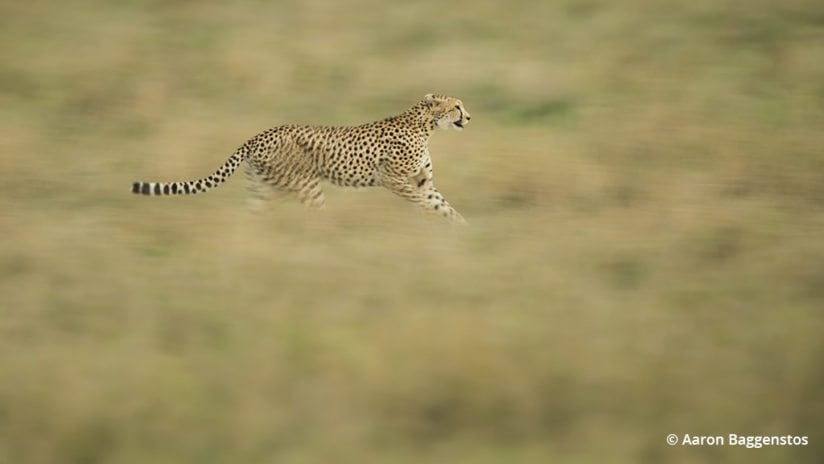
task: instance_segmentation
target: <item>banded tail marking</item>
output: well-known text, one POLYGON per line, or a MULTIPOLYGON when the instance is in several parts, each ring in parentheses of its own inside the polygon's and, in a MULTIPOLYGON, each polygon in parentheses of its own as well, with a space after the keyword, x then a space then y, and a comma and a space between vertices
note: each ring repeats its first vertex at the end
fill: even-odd
POLYGON ((168 182, 145 182, 139 181, 133 182, 131 190, 133 194, 140 194, 150 196, 179 195, 185 195, 203 193, 215 188, 224 182, 234 173, 245 157, 249 150, 248 143, 242 146, 230 156, 228 160, 211 175, 197 180, 190 181, 168 182))

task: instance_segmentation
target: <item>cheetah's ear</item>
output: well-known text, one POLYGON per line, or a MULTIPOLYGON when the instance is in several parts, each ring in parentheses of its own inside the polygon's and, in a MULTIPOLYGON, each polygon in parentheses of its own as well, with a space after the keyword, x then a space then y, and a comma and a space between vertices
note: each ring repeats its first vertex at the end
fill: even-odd
POLYGON ((424 95, 424 101, 428 103, 430 103, 434 101, 434 97, 432 93, 431 93, 424 95))

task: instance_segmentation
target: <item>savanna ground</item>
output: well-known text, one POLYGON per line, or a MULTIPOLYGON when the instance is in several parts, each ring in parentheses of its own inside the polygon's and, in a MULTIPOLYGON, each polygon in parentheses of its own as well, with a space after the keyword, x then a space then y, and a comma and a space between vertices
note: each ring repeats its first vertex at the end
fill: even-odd
POLYGON ((824 11, 818 1, 436 1, 387 3, 378 1, 191 2, 7 1, 0 4, 0 233, 0 463, 379 463, 570 463, 822 462, 824 449, 824 11), (398 113, 430 91, 462 97, 474 118, 465 132, 437 132, 431 142, 439 190, 471 221, 471 228, 450 227, 381 190, 354 192, 327 188, 327 210, 309 213, 294 201, 274 201, 263 215, 247 212, 242 174, 208 195, 186 198, 143 198, 128 193, 133 180, 181 180, 209 174, 243 141, 266 127, 281 123, 356 124, 398 113), (761 448, 666 446, 666 434, 808 435, 809 446, 761 448))

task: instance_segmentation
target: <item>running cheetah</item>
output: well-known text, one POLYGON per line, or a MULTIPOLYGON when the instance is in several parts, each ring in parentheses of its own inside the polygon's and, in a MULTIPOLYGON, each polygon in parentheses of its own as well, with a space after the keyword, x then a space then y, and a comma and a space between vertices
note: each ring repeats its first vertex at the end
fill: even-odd
POLYGON ((147 195, 182 195, 206 192, 224 182, 243 162, 253 191, 263 198, 269 190, 296 193, 301 202, 312 208, 323 208, 325 201, 320 181, 325 180, 339 186, 352 187, 381 186, 433 213, 439 214, 454 222, 465 223, 463 218, 436 189, 433 182, 432 163, 427 143, 435 128, 462 130, 471 118, 460 99, 452 97, 428 94, 424 99, 400 114, 379 121, 351 127, 304 126, 294 125, 277 126, 260 133, 239 147, 215 173, 199 180, 179 182, 133 182, 132 193, 147 195))

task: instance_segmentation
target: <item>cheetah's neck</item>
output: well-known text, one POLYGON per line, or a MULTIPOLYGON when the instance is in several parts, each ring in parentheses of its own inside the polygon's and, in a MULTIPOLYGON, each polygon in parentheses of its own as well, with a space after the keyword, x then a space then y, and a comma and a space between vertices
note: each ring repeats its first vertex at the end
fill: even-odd
POLYGON ((402 113, 398 115, 387 118, 387 121, 402 123, 402 126, 408 127, 418 131, 421 136, 428 139, 435 130, 435 124, 431 113, 423 102, 411 107, 402 113))

